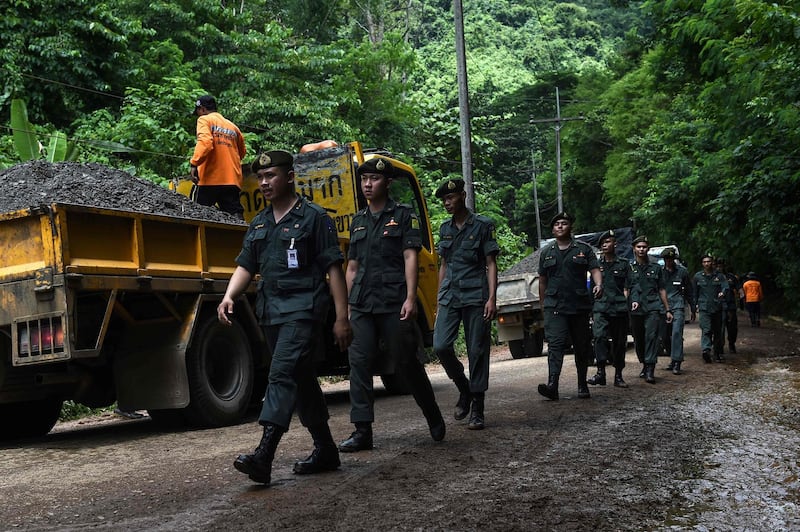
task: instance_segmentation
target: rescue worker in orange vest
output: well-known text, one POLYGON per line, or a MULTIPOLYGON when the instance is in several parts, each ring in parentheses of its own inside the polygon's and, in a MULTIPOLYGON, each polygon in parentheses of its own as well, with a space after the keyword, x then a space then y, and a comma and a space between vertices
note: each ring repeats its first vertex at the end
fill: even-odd
POLYGON ((197 124, 197 142, 190 162, 192 181, 197 185, 196 202, 202 205, 210 206, 217 204, 222 211, 230 213, 242 219, 244 210, 239 197, 243 181, 241 162, 246 153, 245 143, 241 132, 237 126, 218 112, 215 99, 209 95, 203 95, 196 101, 194 114, 198 115, 197 124))

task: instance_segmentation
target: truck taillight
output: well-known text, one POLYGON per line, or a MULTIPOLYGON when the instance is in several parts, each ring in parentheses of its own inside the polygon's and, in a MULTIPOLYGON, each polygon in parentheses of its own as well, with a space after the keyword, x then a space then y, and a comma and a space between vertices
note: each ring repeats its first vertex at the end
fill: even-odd
POLYGON ((50 319, 48 320, 34 321, 20 324, 19 335, 19 352, 21 356, 26 356, 59 352, 63 351, 64 347, 64 333, 62 323, 60 319, 50 319))

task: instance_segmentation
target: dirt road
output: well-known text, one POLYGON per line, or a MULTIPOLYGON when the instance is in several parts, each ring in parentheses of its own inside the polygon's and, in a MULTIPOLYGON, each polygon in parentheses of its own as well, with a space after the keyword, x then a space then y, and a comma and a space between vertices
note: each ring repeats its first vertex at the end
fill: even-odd
MULTIPOLYGON (((628 351, 627 388, 592 387, 592 400, 578 400, 571 356, 565 362, 560 402, 545 401, 534 390, 546 377, 546 358, 512 360, 502 345, 494 351, 486 410, 487 430, 472 431, 450 417, 457 393, 438 365, 428 367, 435 390, 449 421, 444 442, 431 441, 424 420, 410 397, 381 396, 376 402, 375 451, 344 455, 339 472, 309 477, 293 476, 290 465, 310 450, 310 436, 295 422, 278 449, 271 488, 254 486, 231 466, 236 453, 252 451, 260 436, 254 422, 221 429, 172 433, 158 432, 147 419, 131 421, 109 415, 82 423, 60 424, 48 438, 0 447, 0 530, 452 530, 797 530, 800 526, 800 332, 771 323, 760 329, 749 329, 742 319, 738 352, 722 364, 704 364, 699 356, 697 326, 688 326, 685 374, 677 377, 662 369, 668 360, 660 359, 656 385, 644 384, 632 350, 628 351)), ((350 434, 346 382, 327 387, 335 438, 342 439, 350 434)))

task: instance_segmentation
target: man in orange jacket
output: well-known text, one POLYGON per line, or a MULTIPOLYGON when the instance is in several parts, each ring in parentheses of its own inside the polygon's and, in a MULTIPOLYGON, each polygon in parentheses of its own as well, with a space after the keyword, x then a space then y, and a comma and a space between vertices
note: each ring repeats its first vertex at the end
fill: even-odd
POLYGON ((197 203, 210 206, 216 203, 221 210, 235 215, 243 219, 243 209, 239 197, 243 179, 240 160, 246 155, 245 143, 241 132, 235 124, 225 118, 218 112, 215 99, 209 95, 203 95, 195 103, 195 113, 198 117, 197 122, 197 143, 190 161, 192 181, 198 185, 196 199, 197 203))

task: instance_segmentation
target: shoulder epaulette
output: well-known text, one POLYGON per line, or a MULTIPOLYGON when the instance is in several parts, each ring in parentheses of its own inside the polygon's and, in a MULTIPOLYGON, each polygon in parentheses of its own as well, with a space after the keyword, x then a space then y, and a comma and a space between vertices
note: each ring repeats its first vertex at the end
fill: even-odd
POLYGON ((317 204, 306 199, 306 204, 311 208, 317 212, 321 214, 328 214, 327 210, 323 207, 317 204))

